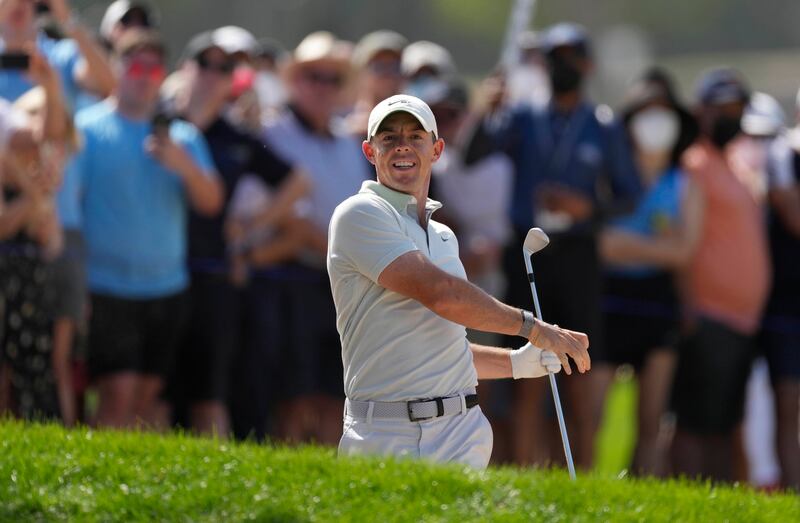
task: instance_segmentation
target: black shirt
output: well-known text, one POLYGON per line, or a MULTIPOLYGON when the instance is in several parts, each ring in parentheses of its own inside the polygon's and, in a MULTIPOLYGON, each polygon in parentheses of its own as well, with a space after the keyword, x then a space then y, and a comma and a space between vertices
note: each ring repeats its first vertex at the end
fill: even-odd
POLYGON ((225 204, 222 212, 211 218, 199 215, 195 212, 191 213, 189 223, 189 259, 190 269, 194 272, 215 272, 225 270, 226 248, 224 233, 224 224, 231 198, 238 182, 246 174, 258 176, 269 187, 278 186, 288 175, 293 168, 280 158, 259 139, 237 129, 220 117, 203 132, 215 164, 224 184, 225 196, 225 204))

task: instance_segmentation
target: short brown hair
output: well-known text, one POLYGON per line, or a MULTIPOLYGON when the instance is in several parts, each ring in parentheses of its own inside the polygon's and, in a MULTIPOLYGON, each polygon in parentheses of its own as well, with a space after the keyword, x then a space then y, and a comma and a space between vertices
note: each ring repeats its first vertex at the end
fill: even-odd
POLYGON ((150 29, 140 29, 136 28, 129 31, 125 34, 115 47, 114 52, 118 58, 125 58, 136 52, 145 50, 157 53, 165 62, 167 55, 167 51, 165 43, 157 31, 150 29))

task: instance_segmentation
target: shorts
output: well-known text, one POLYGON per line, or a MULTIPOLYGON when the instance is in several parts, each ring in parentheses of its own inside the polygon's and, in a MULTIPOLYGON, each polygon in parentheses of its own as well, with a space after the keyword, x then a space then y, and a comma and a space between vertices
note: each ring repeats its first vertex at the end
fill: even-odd
POLYGON ((232 361, 239 349, 241 341, 242 319, 242 291, 228 282, 227 275, 194 275, 188 292, 189 302, 189 322, 177 355, 174 375, 185 396, 185 400, 191 403, 202 401, 227 401, 232 368, 232 361))
POLYGON ((729 434, 743 418, 746 386, 754 357, 753 337, 739 333, 716 321, 706 318, 699 318, 693 329, 679 344, 679 359, 674 382, 673 405, 677 418, 678 427, 700 434, 729 434))
POLYGON ((92 293, 90 297, 92 310, 88 345, 88 366, 91 379, 119 372, 131 372, 166 378, 172 367, 176 351, 183 335, 188 313, 187 292, 181 292, 174 295, 153 299, 133 300, 92 293))
MULTIPOLYGON (((586 333, 589 337, 589 354, 593 360, 603 353, 603 327, 601 309, 602 275, 594 238, 588 235, 551 235, 549 247, 532 256, 532 266, 544 321, 569 329, 586 333)), ((527 231, 518 231, 514 240, 504 252, 503 268, 507 281, 506 304, 534 311, 534 305, 524 263, 522 247, 527 231)), ((519 337, 507 337, 504 345, 514 347, 520 347, 525 341, 519 337)))
POLYGON ((87 279, 85 263, 85 245, 83 237, 80 231, 72 230, 65 230, 65 248, 63 254, 53 262, 53 285, 55 290, 54 319, 69 318, 79 325, 83 323, 86 315, 86 306, 88 298, 87 279))
POLYGON ((770 299, 759 340, 765 356, 769 365, 771 378, 775 382, 786 379, 794 381, 800 380, 800 297, 799 290, 784 288, 782 292, 776 292, 770 299))
POLYGON ((605 288, 603 300, 605 331, 604 354, 593 354, 593 361, 601 361, 615 365, 630 364, 637 370, 641 369, 648 354, 654 349, 674 346, 676 341, 679 312, 671 275, 667 273, 660 273, 651 276, 643 277, 629 277, 610 275, 605 278, 605 288))
POLYGON ((493 445, 493 435, 491 426, 478 405, 463 413, 417 422, 389 419, 374 419, 371 423, 366 420, 345 415, 342 435, 338 448, 338 456, 376 455, 427 459, 439 463, 459 463, 481 470, 487 467, 490 459, 493 445))

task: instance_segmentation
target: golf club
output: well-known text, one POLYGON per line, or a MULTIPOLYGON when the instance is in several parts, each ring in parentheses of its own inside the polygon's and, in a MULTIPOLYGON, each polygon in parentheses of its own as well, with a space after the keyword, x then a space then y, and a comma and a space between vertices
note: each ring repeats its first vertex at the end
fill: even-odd
MULTIPOLYGON (((525 264, 534 302, 536 317, 543 321, 532 269, 531 255, 545 248, 549 243, 549 239, 546 233, 540 228, 531 228, 527 234, 523 246, 525 264)), ((548 373, 560 430, 570 478, 574 481, 576 479, 574 465, 564 419, 555 376, 553 373, 548 373)))

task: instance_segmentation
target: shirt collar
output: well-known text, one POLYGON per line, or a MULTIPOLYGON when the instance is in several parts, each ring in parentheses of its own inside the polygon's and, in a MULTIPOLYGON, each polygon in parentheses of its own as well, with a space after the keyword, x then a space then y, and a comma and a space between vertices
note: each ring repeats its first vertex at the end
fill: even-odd
MULTIPOLYGON (((417 202, 414 196, 394 190, 374 180, 367 180, 362 183, 360 193, 371 193, 376 195, 385 200, 400 213, 408 214, 408 207, 412 206, 416 207, 417 202)), ((427 198, 425 207, 428 217, 435 211, 442 207, 441 203, 432 199, 427 198)))

